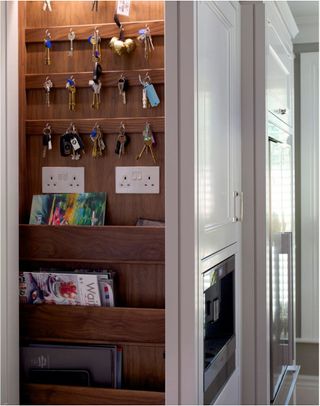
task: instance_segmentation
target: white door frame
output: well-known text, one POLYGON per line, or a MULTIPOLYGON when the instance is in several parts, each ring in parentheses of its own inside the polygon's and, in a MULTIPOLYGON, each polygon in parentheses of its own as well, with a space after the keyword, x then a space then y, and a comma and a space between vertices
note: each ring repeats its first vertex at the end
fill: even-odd
POLYGON ((1 318, 0 329, 0 404, 19 404, 19 304, 18 299, 19 241, 19 214, 18 205, 19 199, 18 176, 18 111, 17 107, 18 95, 18 38, 17 34, 18 18, 18 1, 0 2, 0 210, 1 214, 0 221, 0 239, 1 243, 0 254, 0 314, 1 318))

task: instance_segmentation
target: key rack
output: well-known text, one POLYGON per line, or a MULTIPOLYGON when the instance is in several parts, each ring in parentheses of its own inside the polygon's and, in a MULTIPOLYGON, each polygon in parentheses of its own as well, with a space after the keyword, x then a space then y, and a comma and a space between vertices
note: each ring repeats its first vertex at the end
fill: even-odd
POLYGON ((83 387, 21 383, 21 403, 32 404, 164 404, 165 376, 165 355, 164 332, 165 321, 164 284, 164 268, 165 260, 164 239, 165 231, 163 227, 135 227, 136 220, 140 217, 164 221, 164 155, 165 149, 164 126, 165 121, 164 100, 164 1, 131 1, 130 17, 119 16, 127 38, 133 38, 138 45, 131 55, 120 56, 113 54, 108 45, 109 38, 120 33, 113 20, 116 1, 99 1, 98 12, 91 10, 92 1, 52 1, 52 12, 42 10, 43 1, 20 1, 19 5, 20 71, 20 99, 19 103, 20 131, 20 270, 33 270, 40 267, 108 268, 117 272, 117 307, 111 308, 75 306, 21 305, 20 320, 21 342, 78 343, 115 343, 123 347, 122 389, 83 387), (85 170, 85 192, 107 192, 106 225, 97 227, 71 226, 34 226, 28 224, 32 195, 41 193, 41 166, 83 166, 85 170), (160 171, 160 195, 120 195, 115 193, 115 166, 153 166, 150 154, 137 161, 136 156, 143 146, 142 133, 146 121, 150 124, 157 143, 155 150, 160 171), (100 110, 91 109, 92 93, 88 83, 92 77, 93 65, 89 38, 96 26, 102 39, 101 47, 102 85, 100 110), (71 122, 75 124, 84 142, 86 153, 76 162, 60 156, 59 139, 71 122), (139 73, 143 78, 148 72, 161 101, 157 108, 142 109, 142 87, 139 81, 139 73), (89 135, 96 122, 102 127, 107 152, 100 158, 92 159, 89 135), (144 47, 137 42, 138 30, 150 26, 155 49, 147 61, 144 57, 144 47), (114 153, 116 138, 121 121, 131 139, 126 155, 120 158, 114 153), (76 78, 76 112, 68 110, 68 93, 65 87, 66 79, 72 75, 76 78), (42 158, 42 131, 47 122, 51 124, 53 149, 42 158), (46 28, 50 31, 53 47, 50 53, 52 65, 45 65, 43 40, 46 28), (122 73, 129 81, 127 104, 123 104, 116 84, 122 73), (50 96, 51 106, 46 106, 43 84, 48 75, 52 81, 53 87, 50 96), (68 56, 70 27, 76 33, 73 56, 68 56))

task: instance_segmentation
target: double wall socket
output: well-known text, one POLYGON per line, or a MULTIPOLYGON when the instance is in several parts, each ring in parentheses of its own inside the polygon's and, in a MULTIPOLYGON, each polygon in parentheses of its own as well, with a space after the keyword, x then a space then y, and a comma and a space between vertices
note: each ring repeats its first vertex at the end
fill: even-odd
POLYGON ((116 167, 115 179, 116 187, 116 193, 129 194, 159 194, 159 188, 160 190, 159 181, 159 167, 152 166, 140 167, 134 166, 136 167, 116 167))
POLYGON ((84 193, 84 167, 42 167, 42 193, 84 193))

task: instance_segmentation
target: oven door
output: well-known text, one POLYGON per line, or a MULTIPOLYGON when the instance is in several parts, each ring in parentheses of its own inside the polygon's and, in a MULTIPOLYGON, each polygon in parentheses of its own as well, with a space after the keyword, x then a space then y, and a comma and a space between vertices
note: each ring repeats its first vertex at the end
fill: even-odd
POLYGON ((227 381, 235 369, 235 350, 236 342, 234 330, 235 320, 234 297, 234 255, 227 260, 209 270, 203 274, 204 282, 204 353, 204 404, 211 404, 221 391, 227 381))

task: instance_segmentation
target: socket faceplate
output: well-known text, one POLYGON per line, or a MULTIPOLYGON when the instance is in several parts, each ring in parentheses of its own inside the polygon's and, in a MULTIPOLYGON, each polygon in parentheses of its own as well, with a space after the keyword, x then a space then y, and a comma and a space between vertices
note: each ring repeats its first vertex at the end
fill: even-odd
POLYGON ((84 167, 42 167, 42 193, 84 193, 84 167))
POLYGON ((154 166, 150 166, 140 167, 134 166, 136 167, 116 167, 115 179, 116 187, 116 193, 127 194, 159 194, 160 192, 159 167, 154 166))

